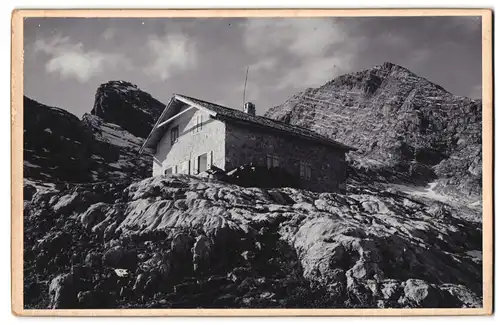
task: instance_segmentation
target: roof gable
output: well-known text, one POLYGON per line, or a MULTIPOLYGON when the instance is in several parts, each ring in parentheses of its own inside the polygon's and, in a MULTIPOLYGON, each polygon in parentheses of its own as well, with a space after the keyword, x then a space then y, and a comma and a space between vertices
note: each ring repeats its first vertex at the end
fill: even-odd
POLYGON ((157 145, 172 122, 179 117, 192 109, 196 109, 204 111, 211 115, 214 115, 214 113, 206 108, 190 102, 186 100, 181 100, 174 94, 153 127, 150 133, 143 144, 139 152, 141 153, 145 151, 150 152, 155 152, 157 145))

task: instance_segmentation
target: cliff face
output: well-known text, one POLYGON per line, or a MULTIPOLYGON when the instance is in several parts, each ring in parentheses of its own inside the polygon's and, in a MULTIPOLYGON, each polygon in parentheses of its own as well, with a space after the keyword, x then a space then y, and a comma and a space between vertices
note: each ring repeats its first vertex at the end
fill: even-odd
POLYGON ((137 86, 125 81, 110 81, 107 83, 100 85, 96 93, 94 106, 90 114, 98 116, 107 122, 119 125, 126 130, 135 136, 143 138, 147 137, 155 122, 159 117, 165 106, 164 104, 154 98, 149 94, 139 89, 137 86))
POLYGON ((426 183, 437 179, 439 190, 477 198, 481 192, 481 160, 482 105, 481 101, 453 95, 441 87, 423 78, 400 66, 390 63, 385 63, 364 71, 343 75, 318 88, 306 90, 292 97, 283 104, 270 109, 266 115, 271 118, 309 128, 359 149, 351 155, 352 165, 355 170, 365 170, 389 176, 393 179, 403 178, 407 181, 426 183))

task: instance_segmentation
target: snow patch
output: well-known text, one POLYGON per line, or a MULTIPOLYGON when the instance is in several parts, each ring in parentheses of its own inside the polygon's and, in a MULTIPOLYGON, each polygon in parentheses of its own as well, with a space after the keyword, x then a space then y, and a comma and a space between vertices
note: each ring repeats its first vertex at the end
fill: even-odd
POLYGON ((32 180, 28 179, 24 179, 24 186, 29 186, 34 187, 37 193, 45 193, 58 191, 56 189, 56 185, 52 183, 42 182, 32 180))
POLYGON ((102 125, 100 129, 101 129, 102 133, 100 136, 100 140, 114 145, 120 147, 124 147, 133 149, 141 146, 144 140, 140 138, 134 136, 128 132, 123 130, 119 127, 115 128, 109 126, 117 126, 112 124, 107 123, 106 125, 102 125))
POLYGON ((108 166, 115 167, 113 168, 121 169, 123 167, 122 164, 116 162, 114 163, 108 163, 108 166))
POLYGON ((436 192, 434 190, 438 183, 436 182, 430 182, 428 187, 423 189, 421 188, 413 188, 405 186, 395 186, 397 189, 407 194, 412 195, 418 196, 438 201, 445 203, 449 203, 451 199, 447 196, 436 192))
POLYGON ((114 271, 118 277, 124 277, 128 276, 128 270, 126 269, 114 269, 114 271))
POLYGON ((25 160, 24 161, 23 163, 24 167, 37 168, 42 168, 38 165, 36 165, 29 162, 25 160))
POLYGON ((96 171, 92 171, 91 174, 93 182, 94 181, 98 181, 99 179, 99 175, 96 171))
POLYGON ((482 251, 476 250, 470 250, 472 251, 467 251, 466 254, 472 258, 476 263, 481 263, 482 261, 482 251))

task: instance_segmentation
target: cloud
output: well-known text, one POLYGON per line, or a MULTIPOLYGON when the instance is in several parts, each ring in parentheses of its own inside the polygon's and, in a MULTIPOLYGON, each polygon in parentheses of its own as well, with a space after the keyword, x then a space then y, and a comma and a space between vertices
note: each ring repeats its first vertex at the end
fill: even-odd
POLYGON ((281 90, 290 87, 296 88, 309 87, 317 87, 345 72, 349 70, 350 66, 347 64, 348 60, 338 57, 331 57, 319 58, 309 61, 304 62, 295 68, 288 71, 279 81, 275 86, 275 88, 281 90))
POLYGON ((102 33, 101 37, 105 40, 111 40, 115 37, 117 30, 116 28, 110 27, 109 27, 102 33))
POLYGON ((319 86, 351 67, 351 58, 356 50, 360 38, 349 38, 342 23, 334 18, 255 18, 245 21, 244 44, 247 51, 257 57, 255 66, 262 69, 275 69, 275 82, 272 86, 277 90, 282 90, 289 87, 298 88, 319 86))
POLYGON ((335 26, 336 20, 332 18, 254 18, 246 20, 244 40, 247 49, 256 53, 266 53, 278 50, 286 49, 289 53, 299 56, 323 56, 330 46, 340 41, 344 40, 346 36, 343 31, 335 26))
POLYGON ((482 97, 482 85, 480 84, 478 85, 474 85, 476 86, 472 87, 470 92, 467 96, 472 99, 481 99, 482 97))
POLYGON ((278 63, 278 59, 275 57, 270 57, 258 61, 254 63, 249 66, 249 71, 252 72, 268 71, 275 68, 276 67, 278 63))
POLYGON ((469 33, 473 33, 481 31, 482 22, 482 18, 479 16, 462 16, 460 17, 450 17, 450 29, 454 29, 457 28, 461 29, 462 32, 469 33))
POLYGON ((98 51, 85 51, 82 43, 72 43, 69 37, 64 37, 57 35, 47 39, 40 39, 35 42, 34 47, 35 52, 42 52, 49 56, 48 60, 45 64, 46 71, 50 73, 59 73, 62 79, 69 79, 73 78, 82 83, 86 82, 91 78, 101 73, 106 69, 114 69, 123 64, 128 64, 128 61, 124 55, 112 53, 106 53, 98 51))
POLYGON ((156 77, 163 81, 167 80, 177 73, 196 68, 198 58, 196 44, 193 40, 180 33, 172 34, 167 34, 162 37, 152 36, 148 39, 146 47, 148 52, 150 53, 150 61, 144 69, 145 74, 156 77))

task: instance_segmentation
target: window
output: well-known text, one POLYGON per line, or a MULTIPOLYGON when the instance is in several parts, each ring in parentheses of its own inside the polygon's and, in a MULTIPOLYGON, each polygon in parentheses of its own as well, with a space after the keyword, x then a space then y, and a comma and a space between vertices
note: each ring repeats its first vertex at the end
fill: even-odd
POLYGON ((166 175, 170 175, 174 172, 173 171, 172 167, 165 169, 164 174, 166 175))
POLYGON ((305 180, 310 180, 311 178, 311 165, 308 163, 300 161, 300 178, 304 179, 305 180))
POLYGON ((196 133, 197 132, 201 131, 202 127, 202 115, 198 114, 196 116, 196 124, 193 131, 196 133))
POLYGON ((197 162, 197 173, 199 173, 203 172, 207 170, 207 154, 203 154, 199 156, 198 155, 197 162))
POLYGON ((190 162, 189 160, 184 162, 180 164, 180 169, 179 173, 182 174, 190 174, 190 162))
POLYGON ((176 126, 171 129, 171 143, 172 145, 178 141, 179 135, 179 128, 180 127, 176 126))
POLYGON ((279 162, 279 157, 277 155, 269 154, 267 156, 267 168, 278 167, 279 167, 280 163, 279 162))

